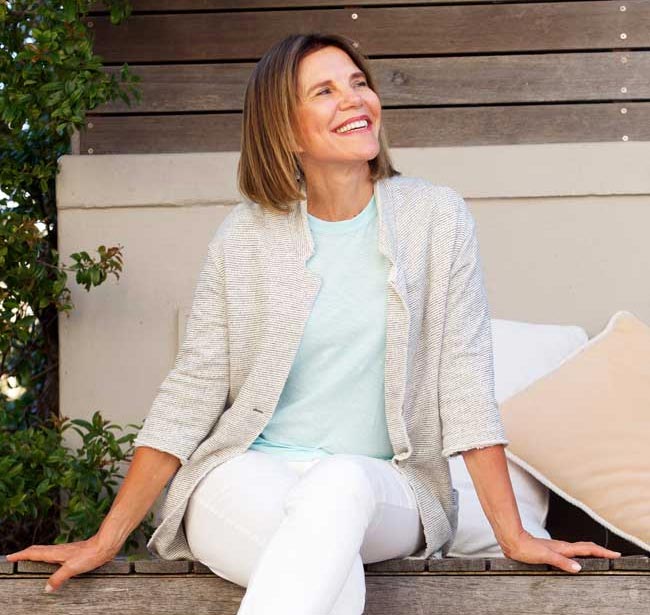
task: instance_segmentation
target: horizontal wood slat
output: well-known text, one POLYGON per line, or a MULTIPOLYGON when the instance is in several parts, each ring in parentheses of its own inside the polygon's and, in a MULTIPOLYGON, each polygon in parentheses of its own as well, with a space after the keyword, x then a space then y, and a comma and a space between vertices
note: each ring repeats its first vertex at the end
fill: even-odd
MULTIPOLYGON (((644 613, 650 608, 650 594, 647 590, 648 573, 640 572, 594 572, 577 574, 542 572, 493 573, 489 572, 366 574, 366 588, 365 615, 447 615, 452 612, 461 615, 537 615, 566 612, 572 615, 619 615, 623 613, 644 613)), ((30 615, 41 612, 50 615, 105 615, 109 599, 110 610, 121 615, 175 615, 219 613, 223 615, 235 615, 245 592, 244 588, 214 575, 131 575, 73 577, 56 593, 47 596, 43 590, 45 579, 34 575, 9 575, 0 578, 5 610, 13 615, 30 615)))
POLYGON ((621 11, 619 1, 604 0, 588 2, 545 2, 525 4, 477 4, 309 10, 186 13, 133 15, 121 26, 111 25, 108 16, 92 16, 87 19, 95 31, 95 51, 107 63, 138 62, 168 62, 222 60, 251 60, 259 58, 276 41, 293 32, 330 31, 346 35, 359 42, 360 48, 366 55, 401 56, 509 52, 612 49, 650 47, 650 3, 645 0, 625 0, 626 11, 621 11))
MULTIPOLYGON (((370 61, 383 106, 474 104, 484 104, 650 99, 650 52, 591 53, 431 58, 376 59, 370 61)), ((130 107, 120 100, 96 108, 93 113, 216 111, 242 111, 246 85, 254 66, 253 62, 231 64, 197 65, 132 66, 133 72, 141 77, 140 87, 143 95, 141 103, 130 107)), ((106 71, 117 75, 120 68, 107 66, 106 71)))
MULTIPOLYGON (((530 564, 504 557, 482 558, 459 557, 425 558, 410 556, 399 558, 364 564, 365 573, 418 572, 446 573, 453 572, 501 572, 548 571, 564 574, 561 570, 545 564, 530 564)), ((167 560, 146 557, 132 561, 123 556, 119 556, 99 567, 77 576, 110 575, 121 574, 140 575, 163 574, 171 575, 204 574, 214 574, 209 567, 196 560, 167 560)), ((581 564, 583 571, 606 571, 610 570, 650 572, 650 559, 647 555, 635 554, 612 559, 606 558, 573 558, 581 564)), ((25 560, 14 562, 7 561, 5 556, 0 556, 0 570, 7 575, 33 575, 48 576, 60 568, 59 564, 25 560)))
MULTIPOLYGON (((407 147, 576 142, 619 141, 626 135, 630 141, 650 141, 650 103, 632 103, 618 103, 496 106, 488 107, 450 107, 440 108, 384 109, 383 119, 391 147, 407 147)), ((104 154, 173 152, 238 151, 240 147, 241 113, 222 113, 218 114, 201 114, 142 116, 98 116, 89 119, 91 127, 80 132, 80 153, 104 154)))
MULTIPOLYGON (((418 4, 423 4, 423 0, 131 0, 134 14, 141 11, 152 12, 167 12, 213 10, 276 9, 295 9, 327 6, 342 7, 351 7, 371 5, 395 5, 404 6, 418 4)), ((512 0, 426 0, 429 5, 453 3, 457 4, 502 1, 514 1, 512 0)), ((106 7, 100 2, 96 2, 91 5, 91 13, 108 13, 106 7)), ((519 2, 538 2, 541 0, 513 0, 519 2)))

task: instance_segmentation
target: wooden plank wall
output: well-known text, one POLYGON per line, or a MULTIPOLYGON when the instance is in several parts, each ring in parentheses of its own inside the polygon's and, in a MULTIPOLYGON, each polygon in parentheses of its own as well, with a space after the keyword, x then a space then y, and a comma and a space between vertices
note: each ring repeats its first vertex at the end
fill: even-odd
POLYGON ((376 76, 389 143, 393 147, 650 140, 650 0, 492 1, 470 0, 355 0, 133 0, 134 13, 122 26, 113 26, 99 2, 87 17, 95 33, 94 51, 103 58, 107 71, 117 72, 125 61, 142 79, 143 102, 130 108, 120 101, 94 109, 80 135, 77 154, 238 151, 244 90, 253 65, 274 42, 293 32, 332 31, 351 37, 368 58, 376 76))

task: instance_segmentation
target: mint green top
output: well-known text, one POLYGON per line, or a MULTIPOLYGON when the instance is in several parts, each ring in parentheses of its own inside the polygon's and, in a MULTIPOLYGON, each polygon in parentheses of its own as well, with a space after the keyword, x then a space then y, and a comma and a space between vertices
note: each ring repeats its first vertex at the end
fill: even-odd
POLYGON ((387 430, 384 399, 386 290, 389 262, 378 250, 377 210, 374 195, 364 209, 351 220, 327 221, 307 213, 315 249, 306 266, 321 276, 322 284, 305 328, 299 348, 274 413, 266 427, 249 448, 297 460, 310 459, 336 453, 360 454, 390 460, 394 454, 387 430))

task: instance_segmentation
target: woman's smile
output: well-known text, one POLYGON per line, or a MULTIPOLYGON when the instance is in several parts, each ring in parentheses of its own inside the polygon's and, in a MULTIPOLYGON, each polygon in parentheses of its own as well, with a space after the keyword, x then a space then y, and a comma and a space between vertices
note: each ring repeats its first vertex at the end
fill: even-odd
POLYGON ((352 118, 341 125, 334 130, 335 134, 342 136, 346 136, 348 135, 372 132, 371 127, 372 123, 367 115, 352 118))

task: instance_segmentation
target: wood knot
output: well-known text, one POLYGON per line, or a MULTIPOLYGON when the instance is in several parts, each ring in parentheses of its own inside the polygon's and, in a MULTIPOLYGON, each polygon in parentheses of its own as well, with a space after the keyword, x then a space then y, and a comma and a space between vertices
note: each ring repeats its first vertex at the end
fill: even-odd
POLYGON ((400 71, 394 71, 391 78, 391 82, 397 85, 401 85, 407 82, 407 78, 405 74, 400 71))

